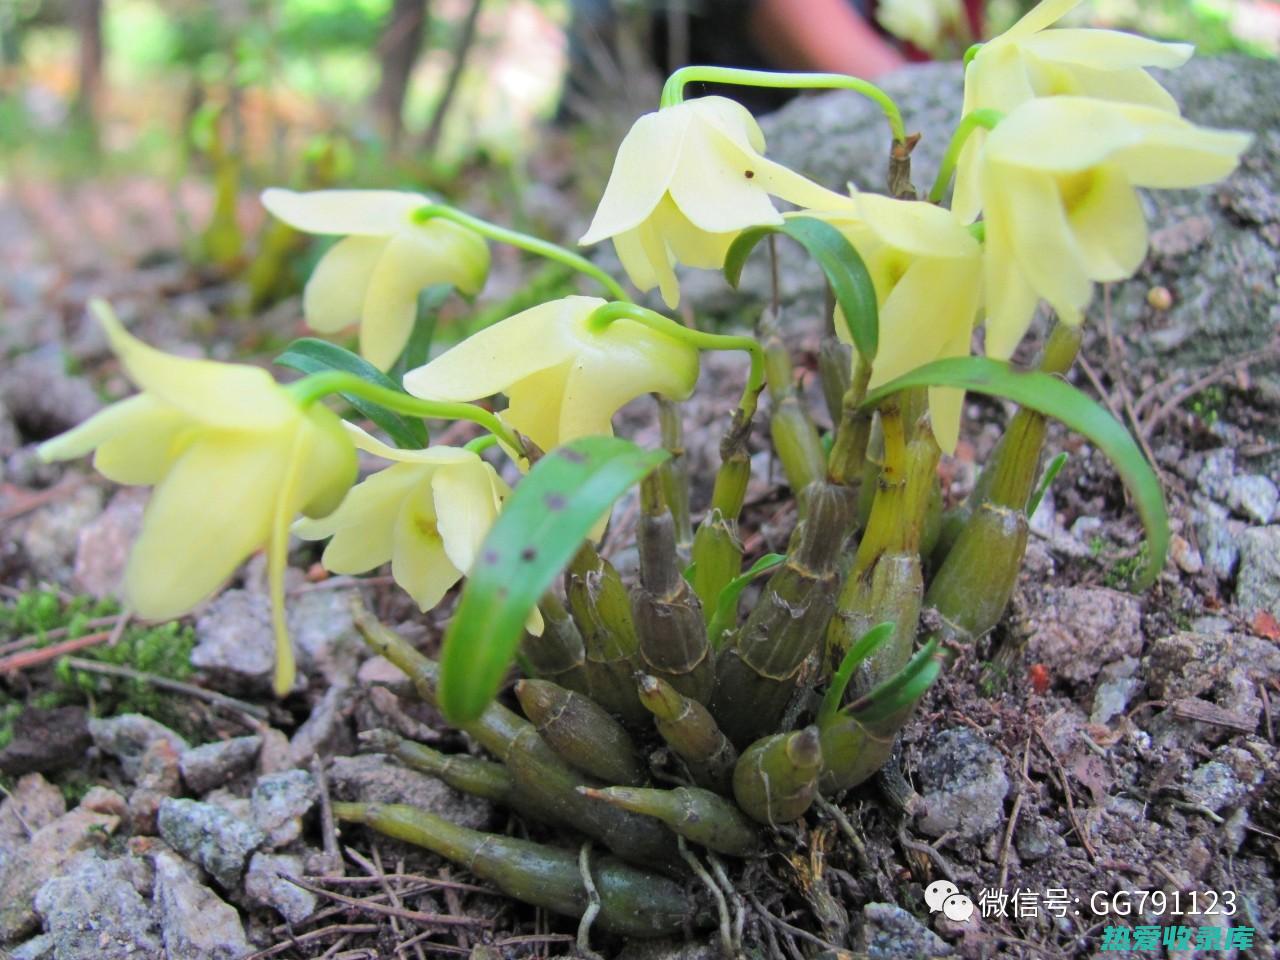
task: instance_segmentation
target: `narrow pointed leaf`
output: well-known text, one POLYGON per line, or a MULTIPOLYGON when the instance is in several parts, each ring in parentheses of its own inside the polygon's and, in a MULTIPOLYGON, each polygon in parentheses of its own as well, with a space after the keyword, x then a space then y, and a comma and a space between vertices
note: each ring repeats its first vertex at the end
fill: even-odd
POLYGON ((783 563, 787 559, 783 554, 766 554, 758 559, 748 570, 732 580, 722 589, 717 601, 717 608, 708 626, 708 639, 713 649, 719 649, 724 631, 729 629, 734 623, 738 602, 744 589, 753 579, 783 563))
POLYGON ((908 387, 953 387, 1005 398, 1057 420, 1084 436, 1107 455, 1128 488, 1145 528, 1148 541, 1148 562, 1134 584, 1141 590, 1150 586, 1164 566, 1170 539, 1167 510, 1159 480, 1129 432, 1103 407, 1060 378, 1036 371, 1025 372, 1013 370, 1007 363, 979 357, 963 357, 935 361, 918 368, 870 392, 862 406, 874 406, 888 395, 908 387))
POLYGON ((895 624, 887 621, 875 626, 854 643, 845 654, 824 697, 815 722, 821 727, 837 713, 853 673, 857 666, 893 635, 895 624))
POLYGON ((516 487, 481 546, 446 636, 441 658, 440 707, 454 725, 475 719, 494 697, 516 653, 527 617, 580 547, 593 526, 618 498, 670 455, 664 450, 646 451, 621 438, 597 436, 575 439, 541 458, 516 487))
POLYGON ((1038 509, 1041 502, 1056 478, 1068 460, 1068 453, 1060 452, 1050 463, 1045 470, 1040 482, 1029 502, 1026 509, 1026 514, 1028 518, 1032 517, 1038 509))
POLYGON ((897 673, 882 682, 847 707, 844 712, 863 722, 872 723, 890 715, 903 707, 919 699, 940 674, 943 665, 938 654, 939 641, 935 635, 897 673))
POLYGON ((730 246, 723 268, 727 281, 736 288, 748 256, 763 237, 770 234, 782 234, 799 242, 821 267, 844 316, 853 343, 868 364, 875 357, 878 346, 878 307, 873 283, 862 259, 857 251, 837 228, 815 217, 787 217, 782 225, 756 227, 743 231, 730 246))
MULTIPOLYGON (((375 385, 403 393, 402 386, 360 356, 332 343, 314 338, 301 338, 293 342, 273 362, 308 374, 337 370, 353 374, 375 385)), ((428 433, 423 423, 417 419, 399 415, 363 398, 345 393, 341 395, 351 406, 386 433, 397 446, 404 449, 419 449, 428 446, 428 433)))

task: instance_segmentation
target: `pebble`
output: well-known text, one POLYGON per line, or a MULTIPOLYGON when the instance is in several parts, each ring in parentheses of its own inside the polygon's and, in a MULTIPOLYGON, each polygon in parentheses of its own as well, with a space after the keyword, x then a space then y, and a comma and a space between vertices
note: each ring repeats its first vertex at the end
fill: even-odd
POLYGON ((1038 815, 1025 815, 1020 818, 1015 832, 1014 841, 1018 854, 1024 861, 1031 862, 1043 859, 1066 848, 1067 844, 1063 837, 1055 831, 1049 821, 1038 815))
POLYGON ((72 585, 76 590, 100 598, 119 596, 130 551, 141 527, 143 513, 149 494, 147 490, 139 488, 124 488, 114 495, 103 512, 79 531, 74 558, 72 585))
POLYGON ((154 901, 160 915, 160 924, 166 955, 171 958, 199 958, 203 960, 239 960, 254 951, 246 938, 238 912, 207 886, 199 882, 193 867, 172 853, 161 851, 155 856, 154 901))
POLYGON ((318 904, 316 895, 282 878, 280 874, 301 878, 305 873, 303 858, 292 854, 272 854, 259 852, 253 855, 245 876, 245 892, 252 903, 273 909, 289 922, 296 924, 303 922, 313 914, 318 904))
POLYGON ((1226 503, 1231 482, 1235 477, 1235 450, 1230 447, 1221 447, 1205 454, 1200 471, 1196 479, 1196 484, 1205 495, 1221 503, 1226 503))
POLYGON ((29 843, 17 850, 0 865, 0 944, 35 930, 38 922, 34 906, 35 895, 45 881, 61 873, 63 866, 77 854, 103 842, 119 825, 120 817, 99 813, 81 806, 49 822, 34 832, 29 843))
POLYGON ((61 351, 38 350, 18 357, 7 364, 7 368, 0 378, 0 398, 23 435, 33 440, 48 439, 85 421, 100 409, 102 404, 92 384, 86 378, 67 374, 61 351))
POLYGON ((1252 528, 1245 530, 1240 540, 1240 561, 1235 603, 1247 616, 1265 611, 1280 619, 1280 525, 1252 528))
POLYGON ((191 656, 192 665, 210 675, 219 688, 233 694, 251 694, 264 693, 270 689, 275 663, 275 643, 271 620, 270 601, 266 595, 239 589, 226 590, 213 600, 197 618, 195 626, 196 643, 191 656))
POLYGON ((21 543, 31 575, 38 580, 42 579, 61 584, 69 584, 73 578, 74 560, 80 532, 99 515, 102 508, 103 490, 96 485, 86 483, 32 513, 22 534, 21 543))
POLYGON ((180 792, 181 780, 179 765, 179 753, 168 739, 158 738, 149 744, 142 757, 136 782, 137 786, 128 801, 128 811, 133 831, 137 834, 150 835, 155 833, 158 810, 164 799, 175 796, 180 792))
POLYGON ((181 754, 179 761, 181 776, 187 787, 193 794, 202 795, 251 770, 262 745, 262 737, 253 735, 212 742, 188 749, 181 754))
POLYGON ((12 740, 0 753, 0 773, 10 777, 31 772, 45 772, 83 763, 85 752, 92 742, 88 731, 86 710, 80 705, 68 705, 49 709, 28 706, 12 721, 12 740))
POLYGON ((921 793, 927 809, 918 826, 923 832, 935 837, 951 831, 969 840, 981 840, 999 828, 1004 814, 1003 802, 1010 788, 1002 754, 968 727, 957 727, 940 732, 925 746, 919 767, 921 793))
POLYGON ((36 831, 66 813, 65 800, 60 790, 38 773, 30 773, 20 778, 0 804, 0 873, 4 868, 5 862, 26 847, 29 840, 28 830, 36 831))
POLYGON ((1099 725, 1106 725, 1114 718, 1123 714, 1132 698, 1143 686, 1142 681, 1131 676, 1103 681, 1095 692, 1090 722, 1099 725))
POLYGON ((1197 495, 1193 500, 1195 507, 1192 512, 1192 519, 1201 554, 1206 568, 1220 580, 1228 581, 1233 577, 1240 558, 1239 538, 1243 525, 1228 519, 1226 509, 1197 495))
POLYGON ((1233 747, 1224 747, 1216 751, 1213 759, 1195 768, 1182 788, 1188 801, 1201 805, 1217 813, 1240 804, 1262 780, 1263 774, 1254 757, 1246 751, 1233 747))
POLYGON ((950 946, 914 916, 895 904, 872 902, 863 907, 864 930, 867 960, 895 960, 946 957, 954 955, 950 946))
POLYGON ((1143 643, 1141 624, 1141 601, 1130 594, 1103 588, 1050 586, 1045 588, 1040 601, 1023 621, 1019 628, 1027 635, 1027 654, 1030 661, 1045 664, 1054 677, 1076 682, 1091 682, 1102 665, 1140 653, 1143 643))
POLYGON ((133 885, 137 867, 126 859, 105 860, 92 851, 85 851, 69 864, 66 872, 43 883, 35 897, 35 905, 54 944, 54 954, 57 960, 161 960, 165 954, 152 908, 133 885))
POLYGON ((239 820, 217 805, 186 799, 165 799, 159 810, 158 823, 160 836, 176 851, 201 866, 226 890, 236 889, 248 855, 265 839, 262 831, 254 824, 239 820))
POLYGON ((436 814, 460 826, 480 830, 488 828, 494 819, 494 808, 488 801, 463 794, 433 777, 399 766, 382 754, 363 754, 356 756, 334 758, 328 774, 331 791, 335 799, 347 801, 409 804, 436 814))
POLYGON ((299 655, 299 668, 310 675, 317 675, 328 684, 349 683, 356 670, 359 657, 366 649, 359 638, 352 617, 352 601, 358 592, 351 590, 326 589, 306 591, 291 600, 289 612, 290 633, 299 655))
POLYGON ((301 819, 318 800, 316 784, 312 775, 304 770, 296 769, 260 777, 251 795, 251 807, 254 824, 266 837, 265 844, 273 849, 283 846, 300 837, 302 829, 301 819))
POLYGON ((1226 504, 1234 513, 1258 524, 1267 524, 1275 518, 1277 507, 1280 502, 1280 490, 1273 481, 1261 474, 1236 475, 1228 484, 1225 500, 1226 504))
POLYGON ((135 781, 139 775, 144 754, 153 741, 166 740, 178 756, 189 746, 180 735, 150 717, 135 713, 106 718, 90 718, 88 722, 89 733, 97 747, 120 761, 126 777, 135 781))
POLYGON ((307 764, 314 755, 337 755, 353 753, 355 745, 349 727, 343 721, 351 704, 354 688, 348 679, 329 684, 320 698, 314 705, 308 718, 296 731, 289 745, 289 766, 301 766, 307 764))

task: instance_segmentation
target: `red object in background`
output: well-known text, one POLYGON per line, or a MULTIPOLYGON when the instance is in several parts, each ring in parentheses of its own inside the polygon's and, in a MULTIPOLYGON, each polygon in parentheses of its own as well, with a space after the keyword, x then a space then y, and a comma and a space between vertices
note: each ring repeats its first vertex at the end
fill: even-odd
POLYGON ((1043 695, 1048 691, 1050 684, 1050 673, 1047 667, 1041 663, 1031 664, 1028 670, 1028 676, 1032 687, 1037 694, 1043 695))

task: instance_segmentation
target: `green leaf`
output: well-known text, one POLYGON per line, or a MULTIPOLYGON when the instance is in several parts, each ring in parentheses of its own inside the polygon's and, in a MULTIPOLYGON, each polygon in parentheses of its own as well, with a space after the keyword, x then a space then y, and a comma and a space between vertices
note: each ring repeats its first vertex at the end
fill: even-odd
POLYGON ((670 456, 666 450, 645 451, 624 439, 598 436, 575 439, 541 458, 515 488, 482 545, 446 635, 441 658, 440 705, 447 718, 456 725, 476 718, 494 697, 517 650, 527 616, 575 554, 593 526, 620 496, 670 456))
POLYGON ((935 635, 895 674, 879 684, 846 708, 844 712, 864 723, 876 723, 917 702, 941 674, 944 655, 939 653, 939 641, 935 635))
POLYGON ((892 636, 895 626, 890 620, 875 626, 854 643, 845 654, 823 699, 815 722, 821 727, 837 713, 853 673, 857 666, 892 636))
POLYGON ((782 225, 756 227, 743 231, 732 243, 727 253, 723 270, 728 282, 736 288, 748 256, 763 237, 769 234, 783 234, 799 242, 823 270, 844 316, 851 339, 866 362, 870 363, 875 357, 878 346, 878 307, 874 286, 861 256, 840 231, 829 223, 810 217, 788 217, 782 225))
POLYGON ((1029 519, 1034 515, 1048 490, 1068 460, 1068 453, 1060 452, 1050 463, 1045 470, 1040 482, 1029 502, 1026 509, 1026 515, 1029 519))
POLYGON ((1128 488, 1145 528, 1149 546, 1148 563, 1134 583, 1140 590, 1150 586, 1165 564, 1170 536, 1167 511, 1159 480, 1128 431, 1103 407, 1060 378, 1037 371, 1023 372, 1014 370, 1006 363, 977 356, 938 360, 918 368, 868 393, 862 406, 874 406, 888 395, 905 388, 946 386, 1007 398, 1025 407, 1054 418, 1084 436, 1107 455, 1128 488))
MULTIPOLYGON (((371 383, 404 394, 401 386, 360 356, 334 344, 314 338, 301 338, 293 342, 274 362, 308 374, 337 370, 353 374, 371 383)), ((353 407, 387 434, 398 447, 408 449, 420 449, 428 445, 429 439, 425 425, 418 419, 399 415, 361 397, 344 393, 342 397, 353 407)))
POLYGON ((738 601, 744 589, 753 579, 783 563, 786 559, 785 555, 772 553, 762 556, 745 572, 736 577, 723 587, 717 600, 717 607, 708 626, 708 636, 711 647, 717 651, 721 645, 723 636, 736 619, 738 601))

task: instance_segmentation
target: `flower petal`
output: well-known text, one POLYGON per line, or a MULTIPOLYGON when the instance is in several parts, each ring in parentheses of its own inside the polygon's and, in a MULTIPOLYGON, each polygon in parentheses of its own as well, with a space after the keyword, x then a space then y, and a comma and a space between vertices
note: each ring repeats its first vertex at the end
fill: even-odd
POLYGON ((193 424, 190 418, 144 393, 113 404, 77 427, 42 444, 37 453, 46 461, 74 459, 96 449, 94 463, 99 472, 115 482, 133 485, 153 484, 159 480, 183 448, 182 432, 193 424))
POLYGON ((110 344, 131 378, 139 387, 200 423, 243 430, 273 428, 298 415, 298 408, 265 370, 245 365, 176 357, 157 350, 130 335, 107 308, 97 313, 110 344))
POLYGON ((694 227, 710 233, 735 232, 754 225, 779 224, 783 221, 764 189, 754 183, 755 168, 763 158, 748 155, 716 128, 701 124, 691 124, 687 130, 679 162, 671 178, 668 189, 672 199, 694 227))
POLYGON ((491 466, 473 454, 472 461, 452 465, 436 470, 431 479, 437 523, 446 553, 454 566, 465 573, 470 571, 481 544, 497 516, 490 474, 494 472, 491 466))
POLYGON ((271 533, 278 488, 284 477, 291 451, 290 438, 279 435, 260 437, 218 433, 204 435, 181 455, 156 489, 144 514, 142 529, 127 565, 124 587, 130 606, 144 619, 166 620, 186 613, 215 590, 249 554, 266 543, 271 533))
POLYGON ((387 246, 387 239, 380 237, 350 236, 341 240, 328 250, 316 265, 304 289, 303 308, 308 325, 317 332, 332 333, 357 322, 362 314, 367 289, 375 266, 387 246))
POLYGON ((1131 276, 1141 264, 1146 254, 1148 242, 1145 218, 1140 201, 1130 183, 1114 165, 1107 164, 1098 168, 1092 178, 1090 189, 1072 207, 1069 213, 1069 223, 1076 236, 1079 250, 1090 279, 1103 282, 1124 280, 1131 276))
POLYGON ((561 436, 561 412, 564 401, 565 383, 573 363, 566 361, 560 365, 539 371, 511 385, 507 390, 509 405, 502 415, 503 423, 529 437, 544 452, 552 450, 567 438, 561 436))
POLYGON ((301 192, 271 187, 262 193, 262 203, 274 216, 300 231, 317 234, 387 236, 405 226, 414 210, 430 203, 429 199, 417 193, 382 190, 326 190, 301 192))
POLYGON ((1053 178, 1033 171, 1005 168, 998 171, 1002 194, 996 207, 989 211, 989 218, 1006 217, 1014 244, 1014 254, 1024 276, 1038 294, 1046 299, 1065 322, 1073 322, 1090 298, 1092 290, 1078 246, 1062 205, 1062 201, 1053 178))
POLYGON ((395 526, 406 499, 416 491, 426 488, 435 469, 430 465, 401 463, 376 472, 351 489, 339 508, 327 517, 315 520, 300 520, 293 525, 294 532, 301 538, 311 540, 333 537, 324 552, 322 561, 326 569, 339 574, 361 574, 389 561, 392 557, 395 526))
POLYGON ((1115 71, 1138 67, 1179 68, 1189 60, 1195 49, 1193 44, 1162 42, 1138 35, 1114 30, 1078 28, 1060 28, 1041 32, 1020 41, 1024 49, 1044 59, 1109 71, 1115 71))
POLYGON ((392 573, 395 580, 414 600, 423 612, 434 607, 463 575, 449 559, 440 536, 436 530, 431 492, 428 487, 406 500, 395 527, 392 561, 392 573))
POLYGON ((993 42, 1024 38, 1051 26, 1078 6, 1082 0, 1042 0, 993 42))
POLYGON ((611 174, 598 208, 587 231, 579 240, 579 244, 588 245, 633 229, 648 217, 666 192, 681 156, 685 133, 695 116, 681 105, 643 115, 637 120, 620 144, 611 174))
POLYGON ((575 322, 606 302, 598 298, 571 296, 532 307, 470 336, 427 364, 405 374, 404 387, 411 394, 426 399, 464 401, 490 396, 535 373, 564 363, 575 352, 576 344, 572 331, 575 322))
POLYGON ((390 446, 349 421, 344 421, 342 425, 356 448, 386 460, 404 463, 441 465, 468 461, 475 454, 462 448, 440 445, 418 449, 398 448, 390 446))

